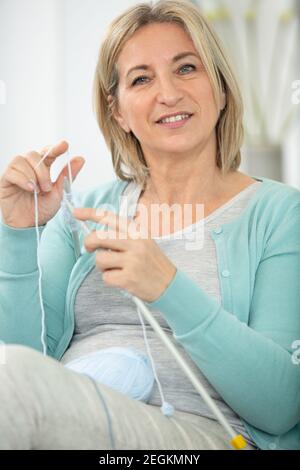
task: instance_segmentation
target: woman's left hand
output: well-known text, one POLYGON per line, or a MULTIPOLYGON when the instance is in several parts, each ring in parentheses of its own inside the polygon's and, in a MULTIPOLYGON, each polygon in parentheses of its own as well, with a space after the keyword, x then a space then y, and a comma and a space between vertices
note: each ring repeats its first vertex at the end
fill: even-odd
POLYGON ((147 302, 152 302, 158 299, 174 278, 176 271, 176 266, 167 258, 147 232, 140 233, 140 228, 134 221, 111 212, 92 208, 75 208, 73 212, 74 218, 84 221, 90 220, 108 227, 108 230, 95 230, 85 237, 84 246, 88 252, 96 251, 96 266, 103 274, 103 280, 106 284, 123 289, 147 302))

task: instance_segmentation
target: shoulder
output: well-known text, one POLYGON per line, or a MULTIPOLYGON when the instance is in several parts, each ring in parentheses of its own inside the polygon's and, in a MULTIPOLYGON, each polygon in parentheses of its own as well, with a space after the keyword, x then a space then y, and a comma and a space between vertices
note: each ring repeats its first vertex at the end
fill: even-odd
POLYGON ((253 218, 257 232, 261 235, 265 251, 265 258, 273 254, 296 254, 299 260, 300 252, 300 191, 292 186, 265 178, 263 178, 263 185, 255 208, 256 214, 253 218))
POLYGON ((285 218, 298 213, 300 218, 300 190, 291 186, 274 180, 262 177, 258 177, 262 180, 262 187, 258 190, 255 208, 260 214, 263 214, 268 219, 272 217, 279 218, 285 218))
POLYGON ((277 181, 265 178, 260 178, 263 182, 261 187, 257 194, 257 199, 250 213, 249 221, 262 241, 269 254, 275 252, 295 252, 300 253, 300 191, 296 188, 277 181))
POLYGON ((253 234, 264 243, 269 240, 274 236, 284 239, 286 235, 298 238, 298 243, 300 243, 300 192, 298 189, 286 184, 267 178, 259 176, 254 178, 261 182, 257 189, 240 216, 235 219, 233 224, 228 224, 228 233, 232 228, 237 236, 240 236, 241 227, 247 228, 249 232, 253 234))

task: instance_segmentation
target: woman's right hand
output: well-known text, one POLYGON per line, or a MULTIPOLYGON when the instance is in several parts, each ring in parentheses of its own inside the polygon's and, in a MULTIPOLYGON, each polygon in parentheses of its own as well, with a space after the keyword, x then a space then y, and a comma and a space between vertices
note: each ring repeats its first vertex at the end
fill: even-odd
MULTIPOLYGON (((51 182, 50 173, 50 167, 58 157, 66 152, 68 148, 68 142, 62 141, 54 146, 49 154, 37 168, 35 168, 45 154, 52 146, 45 147, 39 153, 34 151, 29 152, 22 156, 16 156, 10 163, 3 174, 0 179, 0 207, 2 214, 2 220, 5 224, 15 228, 35 227, 35 212, 34 187, 30 188, 28 184, 30 180, 34 180, 35 186, 39 190, 38 199, 38 226, 45 225, 50 219, 54 217, 60 207, 63 196, 63 189, 64 177, 68 175, 68 164, 64 167, 54 183, 51 182)), ((73 180, 82 168, 85 162, 84 157, 74 157, 70 162, 72 177, 73 180)))

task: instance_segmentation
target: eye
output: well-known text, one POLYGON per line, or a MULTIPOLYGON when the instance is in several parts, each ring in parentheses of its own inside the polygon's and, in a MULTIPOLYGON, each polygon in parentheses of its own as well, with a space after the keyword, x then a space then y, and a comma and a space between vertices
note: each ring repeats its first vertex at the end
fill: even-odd
MULTIPOLYGON (((144 82, 139 81, 143 79, 148 79, 149 77, 144 76, 140 76, 136 78, 135 78, 132 83, 132 86, 134 86, 139 83, 143 84, 144 82)), ((180 67, 179 70, 181 70, 187 67, 190 67, 194 70, 196 70, 196 66, 192 64, 185 64, 180 67)))
POLYGON ((134 86, 138 83, 142 83, 144 82, 139 82, 139 80, 146 78, 147 78, 149 77, 141 76, 139 77, 138 77, 135 79, 134 80, 132 83, 132 86, 134 86))
POLYGON ((187 67, 192 67, 194 71, 196 68, 194 65, 190 64, 186 64, 182 66, 178 69, 181 70, 187 67))

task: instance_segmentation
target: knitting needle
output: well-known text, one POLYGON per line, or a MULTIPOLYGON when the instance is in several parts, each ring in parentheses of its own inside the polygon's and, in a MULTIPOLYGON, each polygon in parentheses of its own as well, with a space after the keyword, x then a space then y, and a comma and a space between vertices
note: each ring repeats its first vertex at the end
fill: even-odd
MULTIPOLYGON (((146 306, 142 300, 130 294, 129 295, 132 299, 143 315, 170 351, 179 365, 190 380, 204 401, 211 410, 227 433, 232 437, 230 442, 234 449, 239 450, 246 447, 246 442, 242 435, 237 435, 233 428, 229 423, 224 415, 215 404, 199 380, 186 362, 184 358, 175 347, 166 334, 162 329, 146 306)), ((91 232, 87 225, 84 221, 78 221, 86 234, 91 232)), ((66 203, 72 214, 74 206, 66 199, 66 203)))
POLYGON ((246 445, 246 442, 242 435, 237 435, 233 428, 229 423, 224 415, 216 405, 199 380, 191 369, 182 355, 174 345, 142 301, 138 297, 132 296, 133 300, 145 318, 156 332, 165 345, 169 350, 181 368, 190 380, 208 407, 213 413, 227 433, 230 435, 231 439, 230 444, 237 450, 243 449, 246 445))
MULTIPOLYGON (((75 224, 70 224, 70 229, 72 236, 74 244, 74 248, 76 257, 77 260, 80 257, 81 253, 80 243, 79 238, 77 226, 77 220, 75 224)), ((71 178, 71 171, 70 166, 68 161, 69 176, 69 180, 67 176, 64 177, 63 186, 65 195, 64 202, 69 202, 69 200, 72 201, 72 196, 71 185, 70 181, 72 181, 71 178)), ((69 206, 68 209, 70 210, 69 206)))
MULTIPOLYGON (((91 231, 86 222, 82 221, 80 221, 77 219, 76 219, 77 221, 81 226, 86 235, 88 235, 92 232, 91 231)), ((66 197, 65 202, 71 213, 73 216, 72 212, 74 208, 74 207, 66 197)))

